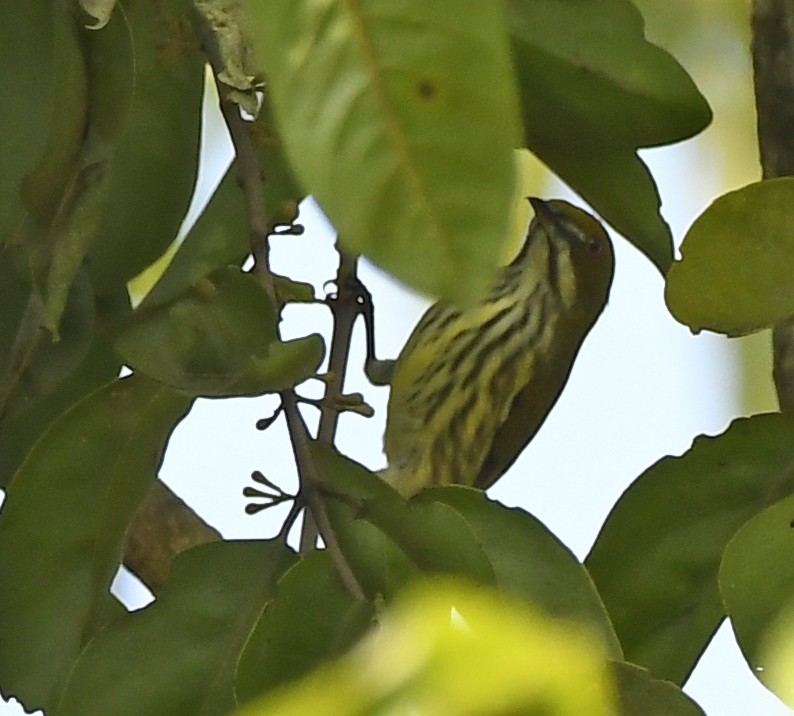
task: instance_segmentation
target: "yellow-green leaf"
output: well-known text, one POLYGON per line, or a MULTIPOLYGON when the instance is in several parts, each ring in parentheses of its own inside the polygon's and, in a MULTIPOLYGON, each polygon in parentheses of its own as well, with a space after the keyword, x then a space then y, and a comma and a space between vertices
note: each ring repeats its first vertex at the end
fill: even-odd
POLYGON ((794 314, 794 178, 786 177, 754 183, 719 197, 699 216, 686 234, 681 250, 682 259, 674 264, 669 273, 666 289, 666 301, 673 315, 696 333, 704 329, 735 336, 749 333, 767 327, 794 314))

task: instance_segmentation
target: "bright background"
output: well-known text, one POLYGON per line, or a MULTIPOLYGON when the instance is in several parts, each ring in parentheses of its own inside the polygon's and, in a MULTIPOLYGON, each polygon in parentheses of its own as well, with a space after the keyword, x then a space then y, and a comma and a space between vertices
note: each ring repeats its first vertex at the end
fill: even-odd
MULTIPOLYGON (((693 336, 669 315, 663 301, 663 280, 654 267, 624 240, 616 236, 616 273, 609 304, 581 351, 566 390, 536 438, 505 477, 489 493, 493 498, 531 511, 581 558, 585 556, 611 508, 624 489, 646 468, 664 456, 686 452, 696 435, 721 433, 735 417, 777 408, 772 389, 768 334, 734 342, 712 335, 693 336)), ((703 135, 677 146, 642 153, 659 185, 665 214, 678 245, 691 222, 717 195, 758 178, 746 29, 746 3, 742 0, 704 0, 694 8, 682 0, 659 3, 638 2, 648 22, 650 38, 669 48, 693 75, 715 111, 715 122, 703 135)), ((160 476, 228 539, 273 536, 286 510, 246 516, 241 492, 255 469, 291 491, 297 482, 282 418, 263 434, 254 428, 255 421, 272 413, 277 401, 268 397, 257 399, 201 400, 172 436, 160 476)), ((685 689, 710 716, 781 716, 794 713, 756 681, 740 654, 729 625, 723 624, 685 689)), ((277 272, 314 284, 320 297, 336 269, 333 231, 313 202, 303 204, 300 221, 308 227, 305 236, 272 238, 272 265, 277 272)), ((387 389, 371 387, 363 376, 363 335, 358 325, 345 390, 362 392, 377 414, 372 420, 345 413, 341 418, 337 444, 343 452, 376 470, 385 464, 381 446, 387 389)), ((379 357, 395 357, 427 302, 407 291, 377 269, 365 264, 360 273, 376 304, 376 344, 379 357)), ((190 225, 227 165, 231 151, 220 117, 210 108, 205 117, 205 148, 199 187, 186 226, 190 225)), ((328 337, 331 323, 326 307, 300 305, 286 310, 281 332, 285 339, 319 331, 328 337)), ((133 578, 121 573, 115 589, 132 608, 144 605, 151 597, 133 578)), ((561 184, 543 178, 536 194, 572 198, 561 184)), ((18 704, 0 703, 0 716, 25 713, 18 704)), ((307 386, 303 394, 319 396, 319 385, 307 386)), ((308 409, 305 416, 316 423, 315 411, 308 409)))

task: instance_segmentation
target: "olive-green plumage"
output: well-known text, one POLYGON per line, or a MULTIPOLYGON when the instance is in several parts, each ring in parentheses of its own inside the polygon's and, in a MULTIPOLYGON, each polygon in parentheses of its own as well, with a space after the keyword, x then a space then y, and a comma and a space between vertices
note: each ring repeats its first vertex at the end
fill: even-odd
POLYGON ((532 198, 535 213, 519 256, 503 270, 497 284, 481 302, 465 310, 439 302, 430 307, 414 330, 396 362, 391 389, 384 442, 388 463, 384 477, 407 497, 428 485, 461 484, 487 489, 511 466, 542 424, 563 389, 580 346, 607 302, 614 264, 612 244, 600 223, 587 213, 559 199, 547 202, 532 198))

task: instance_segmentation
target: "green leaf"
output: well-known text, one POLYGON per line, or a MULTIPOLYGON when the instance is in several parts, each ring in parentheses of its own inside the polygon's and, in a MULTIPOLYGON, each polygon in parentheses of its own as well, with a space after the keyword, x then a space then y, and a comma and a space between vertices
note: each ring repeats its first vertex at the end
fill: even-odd
POLYGON ((546 611, 549 615, 585 623, 598 632, 613 658, 622 658, 622 652, 602 602, 583 566, 541 523, 523 510, 507 507, 489 500, 481 491, 457 486, 427 489, 406 503, 391 487, 352 461, 332 451, 315 448, 323 487, 332 496, 345 495, 328 501, 329 513, 344 553, 349 557, 361 583, 370 588, 380 589, 376 596, 390 597, 417 574, 459 576, 484 585, 492 585, 546 611), (361 524, 375 526, 382 534, 373 533, 361 524))
POLYGON ((214 542, 188 550, 175 559, 172 575, 166 588, 151 605, 109 625, 90 642, 73 667, 57 716, 181 716, 185 714, 226 714, 235 707, 234 682, 237 660, 264 605, 274 596, 277 578, 298 559, 281 541, 214 542))
POLYGON ((43 305, 31 281, 19 276, 10 260, 12 251, 7 250, 0 255, 0 377, 0 424, 6 423, 28 410, 53 392, 70 377, 89 352, 95 335, 95 310, 93 294, 85 272, 80 274, 69 290, 57 342, 49 332, 42 330, 43 305))
POLYGON ((149 311, 181 296, 202 278, 217 270, 230 266, 241 264, 249 252, 249 229, 244 198, 239 184, 236 167, 233 162, 194 225, 187 234, 160 278, 138 307, 142 311, 149 311))
POLYGON ((301 677, 330 659, 339 656, 351 646, 371 627, 375 608, 369 603, 356 601, 342 585, 327 551, 311 553, 288 571, 279 582, 276 597, 266 606, 239 659, 237 683, 237 694, 243 703, 281 684, 301 677))
MULTIPOLYGON (((108 190, 108 159, 122 119, 127 113, 132 76, 133 62, 128 26, 121 15, 101 36, 103 41, 94 41, 99 35, 82 30, 82 36, 73 38, 81 73, 86 73, 89 81, 79 101, 82 114, 87 109, 86 124, 72 130, 74 147, 68 151, 59 147, 63 143, 60 110, 56 110, 50 152, 40 166, 25 179, 23 194, 31 219, 25 226, 22 237, 30 252, 32 268, 42 295, 44 326, 57 337, 60 323, 70 289, 99 233, 108 190)), ((70 12, 70 25, 75 19, 70 12)))
POLYGON ((204 83, 204 61, 193 26, 193 4, 187 0, 164 0, 153 5, 149 0, 127 0, 123 13, 116 11, 105 29, 85 31, 95 63, 106 81, 96 88, 94 100, 99 108, 126 100, 124 115, 116 114, 100 134, 99 146, 105 150, 108 160, 107 193, 98 240, 90 252, 89 265, 97 293, 105 293, 121 286, 160 256, 175 238, 191 199, 197 174, 202 94, 204 83), (120 61, 119 45, 122 33, 128 45, 131 40, 134 54, 132 69, 122 88, 133 93, 121 99, 119 83, 112 80, 123 68, 115 67, 120 61), (130 30, 121 30, 126 21, 130 30))
POLYGON ((128 526, 155 478, 169 433, 189 408, 190 400, 136 376, 109 384, 80 402, 54 423, 36 445, 7 488, 7 496, 0 515, 0 667, 0 679, 5 694, 17 696, 32 708, 52 709, 80 650, 102 624, 106 614, 110 583, 120 563, 123 540, 128 526))
POLYGON ((786 177, 754 183, 719 197, 698 217, 685 236, 681 249, 682 259, 673 265, 666 284, 666 300, 672 314, 695 333, 705 329, 734 336, 748 333, 767 327, 794 314, 794 285, 791 280, 794 269, 794 178, 786 177))
POLYGON ((770 507, 746 522, 735 534, 725 549, 719 575, 721 593, 738 642, 753 674, 790 706, 794 706, 794 693, 791 688, 791 662, 782 660, 774 642, 783 637, 789 644, 789 660, 794 604, 794 510, 794 495, 770 507))
MULTIPOLYGON (((72 287, 60 331, 60 341, 53 343, 45 331, 37 330, 35 336, 38 340, 26 371, 20 375, 6 372, 3 378, 15 386, 8 398, 7 411, 0 421, 0 488, 8 483, 36 441, 61 414, 81 399, 118 377, 122 365, 103 331, 94 331, 94 322, 109 330, 130 312, 128 297, 124 289, 115 297, 107 296, 99 303, 88 306, 83 272, 72 287)), ((26 308, 20 304, 30 300, 25 280, 15 280, 8 271, 9 266, 4 264, 0 286, 0 345, 12 346, 20 339, 19 311, 26 308)), ((3 356, 4 370, 12 369, 7 356, 3 356)), ((7 250, 4 255, 7 259, 11 252, 7 250)))
POLYGON ((23 222, 26 209, 31 206, 51 215, 63 184, 71 168, 71 161, 79 148, 85 125, 86 80, 84 63, 69 8, 63 3, 46 0, 31 0, 24 3, 13 3, 4 8, 0 34, 0 79, 4 100, 0 105, 0 132, 3 138, 0 149, 0 243, 5 242, 17 232, 23 222), (26 207, 21 192, 22 182, 31 183, 36 195, 28 195, 26 207))
POLYGON ((710 108, 685 71, 667 52, 645 40, 642 16, 629 0, 509 0, 507 7, 514 59, 521 95, 526 145, 656 264, 664 274, 672 262, 672 246, 669 228, 659 214, 660 201, 654 180, 636 153, 636 149, 679 141, 700 132, 711 120, 710 108))
POLYGON ((494 570, 471 528, 457 511, 441 503, 408 503, 392 488, 374 474, 334 450, 313 445, 318 468, 320 483, 331 496, 345 496, 340 499, 329 501, 329 516, 344 553, 349 556, 353 569, 359 573, 360 582, 375 592, 371 596, 391 596, 419 573, 457 575, 484 584, 496 584, 494 570))
POLYGON ((622 659, 622 651, 604 606, 586 570, 565 545, 556 538, 539 520, 520 508, 510 508, 489 499, 481 491, 457 486, 424 490, 412 502, 437 501, 454 508, 466 521, 491 563, 500 589, 542 609, 551 616, 587 624, 597 633, 613 658, 622 659))
POLYGON ((513 150, 518 140, 517 103, 501 2, 469 0, 463 6, 412 0, 378 0, 366 3, 298 3, 288 0, 263 3, 248 1, 246 5, 253 20, 251 40, 265 67, 279 129, 297 177, 317 199, 338 230, 343 247, 364 254, 411 285, 436 296, 469 303, 488 289, 507 237, 514 173, 513 150))
POLYGON ((493 590, 450 579, 420 583, 379 619, 379 629, 335 664, 326 664, 297 685, 293 684, 235 713, 239 716, 300 716, 313 713, 341 716, 372 716, 384 714, 441 714, 448 716, 527 714, 554 714, 560 716, 603 716, 615 713, 608 670, 598 640, 580 626, 546 618, 493 590))
POLYGON ((624 662, 616 662, 612 664, 616 682, 619 707, 618 713, 622 716, 705 716, 699 706, 674 684, 654 678, 650 672, 635 665, 624 662))
POLYGON ((254 276, 231 267, 211 277, 200 279, 188 295, 157 307, 152 312, 136 311, 136 319, 118 338, 115 344, 119 353, 132 368, 174 388, 192 395, 216 396, 252 395, 281 390, 292 386, 316 373, 323 358, 323 341, 317 335, 282 343, 277 340, 275 316, 267 294, 254 276))
POLYGON ((585 562, 607 608, 628 660, 649 668, 655 675, 682 684, 687 678, 725 614, 718 590, 717 575, 724 548, 739 526, 767 506, 794 492, 794 475, 790 468, 794 453, 794 418, 777 414, 769 414, 734 421, 725 433, 714 438, 701 436, 681 458, 666 457, 644 472, 615 505, 585 562))

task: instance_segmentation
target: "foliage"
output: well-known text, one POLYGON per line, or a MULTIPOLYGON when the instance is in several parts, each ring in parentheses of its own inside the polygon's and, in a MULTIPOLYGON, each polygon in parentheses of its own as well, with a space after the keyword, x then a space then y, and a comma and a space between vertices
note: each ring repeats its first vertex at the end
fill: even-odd
MULTIPOLYGON (((645 39, 642 17, 629 0, 469 0, 458 4, 413 0, 224 2, 219 0, 30 0, 7 5, 0 30, 0 133, 0 484, 6 491, 0 526, 0 688, 50 716, 306 713, 370 714, 414 710, 424 714, 546 713, 701 714, 680 689, 723 618, 729 617, 753 672, 782 698, 792 699, 786 668, 792 609, 792 418, 765 414, 735 422, 722 436, 698 438, 686 456, 662 459, 643 473, 617 503, 584 565, 534 516, 461 487, 432 488, 407 503, 380 479, 333 448, 333 419, 343 410, 367 411, 361 399, 340 393, 348 344, 340 327, 372 309, 344 254, 333 309, 336 322, 319 437, 309 439, 293 387, 316 375, 326 350, 323 337, 281 341, 277 323, 284 304, 315 300, 303 285, 268 274, 266 236, 299 231, 294 209, 313 193, 340 232, 340 249, 366 255, 411 286, 463 304, 485 292, 509 240, 516 145, 529 148, 666 274, 669 307, 687 326, 735 335, 767 326, 794 313, 789 276, 794 205, 791 180, 762 181, 719 199, 693 224, 677 263, 653 178, 636 152, 691 137, 711 121, 708 104, 675 58, 645 39), (278 539, 194 546, 175 557, 171 579, 151 606, 130 614, 108 592, 138 511, 152 486, 170 435, 197 396, 223 397, 279 394, 309 507, 328 548, 299 556, 278 539), (196 182, 206 62, 210 62, 238 157, 182 243, 174 244, 196 182), (127 283, 166 252, 161 277, 141 302, 131 303, 127 283), (250 253, 254 269, 240 269, 250 253)), ((264 494, 274 503, 291 497, 277 491, 264 494)))

